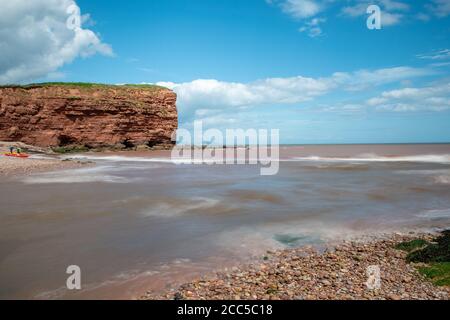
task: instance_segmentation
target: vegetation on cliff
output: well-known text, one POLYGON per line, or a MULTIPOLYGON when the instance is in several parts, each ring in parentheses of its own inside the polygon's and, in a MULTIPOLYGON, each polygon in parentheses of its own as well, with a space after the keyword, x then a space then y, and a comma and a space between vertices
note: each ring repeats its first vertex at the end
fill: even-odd
POLYGON ((21 142, 35 146, 50 148, 59 153, 78 152, 90 149, 122 149, 126 150, 156 148, 168 149, 173 146, 172 136, 178 125, 178 117, 176 105, 177 96, 173 91, 156 85, 136 84, 115 85, 91 83, 61 83, 56 82, 13 86, 0 86, 1 103, 0 110, 0 140, 21 142))
POLYGON ((9 85, 0 85, 0 88, 21 88, 26 89, 47 87, 58 86, 70 87, 83 88, 102 88, 100 87, 109 88, 136 88, 150 90, 168 90, 167 88, 158 85, 148 84, 123 84, 119 85, 109 84, 96 83, 82 82, 47 82, 45 83, 34 83, 22 85, 15 84, 9 85))

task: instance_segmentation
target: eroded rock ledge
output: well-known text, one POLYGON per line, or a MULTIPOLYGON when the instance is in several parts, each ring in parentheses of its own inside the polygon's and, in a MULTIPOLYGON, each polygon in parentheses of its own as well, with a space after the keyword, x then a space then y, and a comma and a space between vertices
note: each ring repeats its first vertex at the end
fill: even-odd
POLYGON ((176 94, 168 89, 156 86, 138 85, 130 85, 118 86, 80 83, 73 84, 42 84, 36 85, 0 87, 0 140, 7 141, 18 141, 31 145, 47 148, 67 148, 76 147, 89 149, 108 148, 115 149, 156 148, 169 148, 173 146, 172 135, 178 125, 178 118, 176 104, 176 94))

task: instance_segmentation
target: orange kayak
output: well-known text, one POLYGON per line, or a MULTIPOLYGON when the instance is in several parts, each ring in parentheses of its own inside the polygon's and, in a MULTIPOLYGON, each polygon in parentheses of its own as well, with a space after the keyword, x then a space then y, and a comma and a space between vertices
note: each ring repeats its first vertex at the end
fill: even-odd
POLYGON ((18 158, 29 158, 30 156, 31 155, 20 153, 22 154, 14 153, 4 153, 4 156, 18 158))

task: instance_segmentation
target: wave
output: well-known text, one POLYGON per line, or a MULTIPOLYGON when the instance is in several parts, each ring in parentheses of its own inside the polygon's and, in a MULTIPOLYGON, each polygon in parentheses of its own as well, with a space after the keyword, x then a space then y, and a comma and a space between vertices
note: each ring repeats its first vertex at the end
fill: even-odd
MULTIPOLYGON (((332 163, 353 163, 354 166, 362 163, 379 162, 381 163, 386 162, 392 163, 397 162, 430 163, 443 164, 450 164, 450 154, 435 155, 431 154, 427 155, 401 156, 381 156, 374 154, 363 154, 355 157, 331 157, 313 156, 297 157, 274 159, 276 158, 254 159, 245 158, 240 160, 246 160, 254 163, 259 162, 309 162, 332 163)), ((95 156, 80 155, 74 156, 62 157, 62 159, 85 160, 112 162, 131 162, 181 164, 212 164, 216 162, 214 158, 209 159, 207 158, 201 159, 181 158, 159 157, 113 156, 95 156)))
POLYGON ((400 174, 417 175, 423 175, 433 179, 434 184, 450 184, 450 170, 446 169, 436 169, 434 170, 400 170, 395 172, 400 174))
POLYGON ((450 155, 446 154, 442 155, 426 155, 404 156, 381 156, 374 154, 367 154, 354 157, 322 157, 318 156, 298 157, 294 157, 289 160, 294 161, 300 161, 323 162, 404 162, 427 163, 450 164, 450 155))
POLYGON ((440 184, 450 184, 450 175, 442 175, 434 177, 434 179, 435 183, 440 184))
MULTIPOLYGON (((66 160, 70 159, 73 160, 89 160, 94 161, 117 162, 129 162, 152 163, 160 163, 177 164, 175 165, 184 164, 188 164, 186 165, 195 164, 221 164, 222 161, 217 162, 217 159, 204 157, 201 159, 187 158, 182 158, 146 157, 117 156, 74 156, 70 157, 64 157, 61 159, 66 160)), ((264 158, 259 159, 249 158, 240 158, 235 160, 244 160, 251 163, 268 163, 273 162, 282 161, 284 160, 264 158)), ((225 161, 225 157, 223 161, 225 161)))
POLYGON ((99 161, 122 162, 171 162, 173 161, 169 158, 157 158, 139 157, 117 156, 83 156, 79 155, 81 156, 72 156, 62 157, 62 160, 70 160, 68 159, 77 160, 87 160, 99 161))
POLYGON ((428 210, 421 213, 417 215, 418 217, 428 219, 437 219, 450 218, 450 208, 447 209, 429 210, 428 210))
MULTIPOLYGON (((189 158, 175 158, 177 159, 158 157, 142 157, 120 156, 75 156, 71 157, 65 157, 62 159, 85 160, 97 161, 116 162, 130 162, 153 163, 161 163, 180 164, 205 163, 209 162, 207 159, 206 161, 200 160, 193 160, 189 158)), ((213 160, 209 161, 212 163, 213 160)))
POLYGON ((42 160, 56 160, 59 159, 55 156, 51 156, 38 154, 32 154, 29 159, 42 160))
POLYGON ((97 167, 93 168, 77 169, 54 172, 43 173, 30 176, 23 178, 22 182, 26 184, 60 184, 83 183, 91 183, 95 182, 110 183, 127 183, 131 181, 126 178, 105 173, 103 172, 110 170, 110 167, 104 167, 97 167))
POLYGON ((245 190, 239 189, 241 190, 233 190, 228 193, 232 198, 236 199, 240 202, 259 202, 279 205, 284 202, 284 198, 277 194, 266 192, 255 190, 245 190))
POLYGON ((175 217, 180 216, 188 212, 196 210, 204 210, 212 208, 217 206, 220 202, 220 200, 210 198, 202 197, 196 197, 188 199, 176 199, 169 201, 161 202, 157 204, 153 205, 151 209, 147 210, 142 213, 144 216, 167 217, 175 217))

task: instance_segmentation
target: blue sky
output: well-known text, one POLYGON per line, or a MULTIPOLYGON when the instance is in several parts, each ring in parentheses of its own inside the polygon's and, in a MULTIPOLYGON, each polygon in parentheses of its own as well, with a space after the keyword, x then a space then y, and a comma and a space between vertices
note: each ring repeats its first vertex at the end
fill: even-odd
MULTIPOLYGON (((62 38, 73 46, 71 54, 61 55, 62 49, 55 45, 51 52, 38 51, 45 62, 33 75, 16 72, 14 64, 39 63, 35 55, 15 63, 14 44, 5 42, 12 56, 6 61, 0 61, 0 82, 10 78, 17 82, 48 81, 80 81, 110 83, 160 83, 173 89, 179 96, 180 126, 190 128, 193 120, 204 120, 205 127, 226 128, 276 128, 281 130, 281 143, 357 143, 450 142, 450 0, 405 1, 401 0, 183 0, 150 1, 146 0, 117 1, 95 0, 76 0, 82 15, 84 42, 75 46, 69 33, 62 38), (368 4, 377 4, 381 7, 382 30, 369 30, 366 25, 368 4), (47 63, 46 55, 61 57, 58 63, 47 63)), ((67 6, 74 0, 42 0, 54 6, 58 1, 67 6)), ((3 33, 5 22, 0 27, 0 45, 3 33)), ((35 11, 30 10, 20 16, 33 15, 35 11)), ((67 19, 61 14, 53 19, 67 19)))

